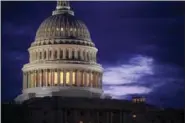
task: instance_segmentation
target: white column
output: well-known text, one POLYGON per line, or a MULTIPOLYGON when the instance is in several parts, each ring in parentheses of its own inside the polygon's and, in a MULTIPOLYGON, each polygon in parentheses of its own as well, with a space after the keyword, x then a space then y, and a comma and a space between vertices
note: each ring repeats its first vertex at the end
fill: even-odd
POLYGON ((25 87, 26 83, 25 79, 26 77, 25 78, 25 73, 23 71, 23 89, 27 88, 25 87))

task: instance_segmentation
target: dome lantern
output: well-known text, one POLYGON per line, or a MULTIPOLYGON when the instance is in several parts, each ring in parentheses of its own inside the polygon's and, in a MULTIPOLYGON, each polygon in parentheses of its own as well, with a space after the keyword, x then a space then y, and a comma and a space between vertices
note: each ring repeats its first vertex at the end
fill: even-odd
POLYGON ((57 3, 56 9, 57 10, 53 11, 52 15, 62 14, 67 13, 73 15, 74 15, 74 13, 71 9, 69 1, 64 0, 61 0, 57 1, 57 3))

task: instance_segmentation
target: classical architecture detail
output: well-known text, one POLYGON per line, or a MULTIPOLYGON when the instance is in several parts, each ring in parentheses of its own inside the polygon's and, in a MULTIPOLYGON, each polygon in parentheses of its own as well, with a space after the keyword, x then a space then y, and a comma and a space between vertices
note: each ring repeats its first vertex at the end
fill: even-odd
POLYGON ((103 70, 100 64, 97 64, 97 60, 96 56, 98 51, 91 39, 89 31, 85 24, 80 20, 76 19, 68 1, 58 1, 57 3, 56 10, 53 11, 52 15, 42 22, 36 33, 36 37, 30 48, 28 49, 30 57, 29 58, 29 63, 25 64, 23 68, 23 93, 16 98, 17 101, 21 101, 26 100, 33 97, 37 97, 52 96, 56 94, 56 91, 58 96, 66 96, 65 92, 66 93, 71 93, 70 96, 76 96, 76 95, 80 96, 89 95, 85 93, 88 93, 97 97, 102 97, 103 92, 102 89, 102 74, 103 70))

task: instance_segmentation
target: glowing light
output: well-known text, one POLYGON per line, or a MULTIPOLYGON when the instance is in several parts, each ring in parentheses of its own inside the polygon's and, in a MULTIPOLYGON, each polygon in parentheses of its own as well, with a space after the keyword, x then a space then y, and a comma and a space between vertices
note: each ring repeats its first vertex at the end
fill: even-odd
POLYGON ((63 84, 63 72, 60 72, 60 84, 63 84))
POLYGON ((134 113, 133 118, 136 118, 136 115, 134 113))
POLYGON ((48 72, 48 83, 50 86, 51 82, 51 72, 48 72))
POLYGON ((72 73, 72 78, 73 80, 72 79, 74 85, 75 83, 75 72, 72 73))
POLYGON ((54 72, 54 84, 57 84, 58 76, 57 72, 54 72))
POLYGON ((68 71, 66 74, 66 84, 69 84, 70 82, 70 73, 68 71))

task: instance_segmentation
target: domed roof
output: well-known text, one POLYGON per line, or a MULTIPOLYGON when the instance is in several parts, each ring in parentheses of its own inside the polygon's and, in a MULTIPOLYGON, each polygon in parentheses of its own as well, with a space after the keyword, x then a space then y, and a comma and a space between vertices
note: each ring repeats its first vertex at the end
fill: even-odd
POLYGON ((77 39, 87 41, 91 41, 90 33, 89 33, 88 29, 85 24, 81 21, 75 18, 72 11, 70 10, 69 3, 59 1, 58 3, 57 1, 57 8, 53 13, 53 15, 49 17, 45 20, 43 21, 38 29, 36 34, 35 41, 38 41, 50 39, 77 39))

